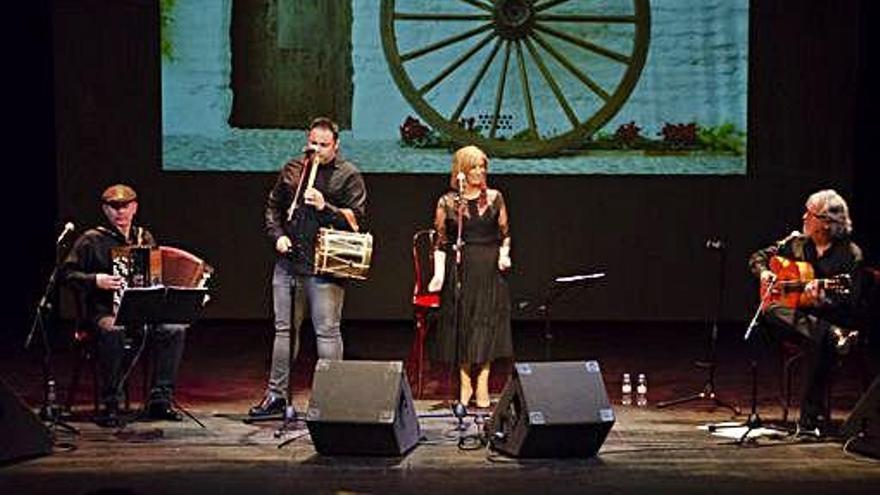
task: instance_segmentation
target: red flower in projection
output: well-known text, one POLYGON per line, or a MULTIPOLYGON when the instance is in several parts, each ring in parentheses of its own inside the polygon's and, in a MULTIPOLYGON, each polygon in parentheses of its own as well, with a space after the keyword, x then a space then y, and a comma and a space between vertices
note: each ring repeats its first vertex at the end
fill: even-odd
POLYGON ((429 135, 430 129, 422 123, 419 119, 412 116, 408 116, 400 127, 400 133, 402 141, 406 143, 413 143, 413 142, 426 139, 429 135))
POLYGON ((619 126, 614 135, 614 139, 626 147, 631 147, 641 138, 640 133, 641 128, 636 125, 634 121, 629 121, 631 122, 619 126))
POLYGON ((666 122, 660 133, 663 137, 663 141, 675 148, 688 148, 696 146, 697 142, 698 128, 697 123, 681 124, 673 124, 666 122))

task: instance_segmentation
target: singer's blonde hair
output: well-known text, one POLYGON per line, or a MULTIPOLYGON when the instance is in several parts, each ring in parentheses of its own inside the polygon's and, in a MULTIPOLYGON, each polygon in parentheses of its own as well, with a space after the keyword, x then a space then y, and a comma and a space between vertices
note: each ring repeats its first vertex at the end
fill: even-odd
POLYGON ((833 239, 841 239, 849 237, 852 232, 852 221, 849 215, 848 206, 845 200, 833 189, 819 190, 808 197, 806 204, 808 209, 811 209, 817 217, 825 221, 829 236, 833 239))
POLYGON ((474 168, 479 165, 483 165, 488 170, 489 161, 487 156, 479 147, 472 145, 459 148, 453 155, 450 181, 450 185, 453 190, 458 190, 458 183, 457 178, 459 171, 466 175, 474 168))

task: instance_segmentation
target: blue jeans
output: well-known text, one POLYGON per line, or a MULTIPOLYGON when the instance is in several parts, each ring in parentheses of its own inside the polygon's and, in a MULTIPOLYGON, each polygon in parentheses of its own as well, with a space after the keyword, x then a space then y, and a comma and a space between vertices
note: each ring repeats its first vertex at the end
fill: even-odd
POLYGON ((275 265, 273 276, 273 302, 275 335, 274 339, 268 393, 280 397, 288 398, 291 361, 296 358, 299 350, 299 336, 306 309, 309 309, 316 337, 318 358, 339 360, 343 359, 343 344, 340 327, 345 290, 341 282, 328 277, 294 275, 291 261, 286 258, 279 258, 275 265))

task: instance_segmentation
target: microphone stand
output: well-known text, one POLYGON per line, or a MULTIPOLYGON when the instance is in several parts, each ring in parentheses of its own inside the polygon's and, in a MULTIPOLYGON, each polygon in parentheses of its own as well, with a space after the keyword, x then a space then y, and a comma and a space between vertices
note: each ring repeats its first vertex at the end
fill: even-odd
POLYGON ((717 366, 717 345, 718 323, 720 318, 723 299, 724 287, 725 248, 723 242, 717 239, 709 239, 704 247, 717 251, 719 255, 718 272, 717 279, 718 283, 713 321, 711 323, 710 337, 708 343, 707 358, 703 361, 698 360, 694 363, 696 367, 708 370, 708 378, 700 391, 677 399, 657 403, 657 408, 663 408, 699 400, 709 400, 714 408, 721 407, 729 409, 736 415, 740 415, 740 408, 735 404, 729 403, 717 397, 715 378, 715 374, 717 366))
MULTIPOLYGON (((713 432, 723 428, 747 427, 745 431, 736 442, 737 445, 742 445, 748 438, 750 432, 763 426, 763 422, 757 411, 757 355, 758 351, 757 343, 752 342, 752 346, 750 364, 751 384, 750 413, 746 421, 738 424, 724 425, 718 425, 712 424, 708 426, 708 431, 713 432)), ((757 325, 758 318, 763 311, 777 280, 773 278, 768 285, 752 318, 743 337, 744 341, 748 341, 757 325)))
MULTIPOLYGON (((458 181, 458 201, 456 206, 457 224, 457 235, 455 244, 453 248, 455 253, 455 265, 453 295, 453 318, 455 331, 454 346, 454 356, 452 374, 461 369, 461 363, 459 363, 459 350, 461 326, 461 311, 460 307, 462 266, 462 252, 464 244, 463 237, 463 231, 464 209, 468 206, 464 197, 464 176, 459 172, 458 181)), ((460 399, 453 401, 452 413, 458 420, 457 429, 460 435, 465 430, 464 419, 468 414, 467 409, 467 404, 461 404, 460 399)))
MULTIPOLYGON (((302 151, 305 155, 295 194, 287 213, 287 220, 291 221, 297 208, 302 205, 300 198, 306 189, 313 187, 317 172, 317 168, 320 164, 320 158, 316 149, 306 146, 302 151)), ((282 413, 280 418, 276 415, 260 417, 248 417, 243 420, 247 424, 282 419, 282 424, 273 434, 274 438, 279 438, 292 429, 300 418, 293 404, 292 381, 288 387, 288 396, 290 400, 282 413)), ((299 436, 282 442, 277 448, 282 448, 299 436)), ((292 251, 288 251, 285 256, 292 257, 292 251)), ((297 297, 292 297, 294 304, 298 302, 297 297)))
POLYGON ((51 298, 54 296, 62 259, 61 252, 64 235, 62 234, 56 245, 56 256, 55 263, 41 298, 37 304, 31 328, 24 344, 24 349, 28 351, 35 336, 39 332, 42 348, 41 368, 43 380, 43 404, 40 409, 39 415, 42 421, 47 422, 54 441, 54 434, 58 426, 71 434, 79 435, 80 433, 78 429, 60 419, 61 413, 60 407, 56 403, 57 398, 56 391, 56 383, 52 369, 52 352, 47 329, 47 321, 51 318, 53 309, 51 298))

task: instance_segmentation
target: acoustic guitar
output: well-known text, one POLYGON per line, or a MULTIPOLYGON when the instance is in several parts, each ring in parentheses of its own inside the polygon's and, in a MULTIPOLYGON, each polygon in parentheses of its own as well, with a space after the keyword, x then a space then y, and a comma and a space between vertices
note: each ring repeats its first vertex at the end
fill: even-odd
POLYGON ((816 279, 814 268, 809 262, 792 260, 781 256, 772 256, 769 265, 770 269, 776 276, 775 280, 762 283, 760 293, 764 306, 773 303, 792 308, 816 306, 816 302, 805 294, 804 289, 809 282, 816 280, 826 295, 845 295, 850 292, 851 284, 851 278, 849 274, 841 274, 830 278, 816 279))

